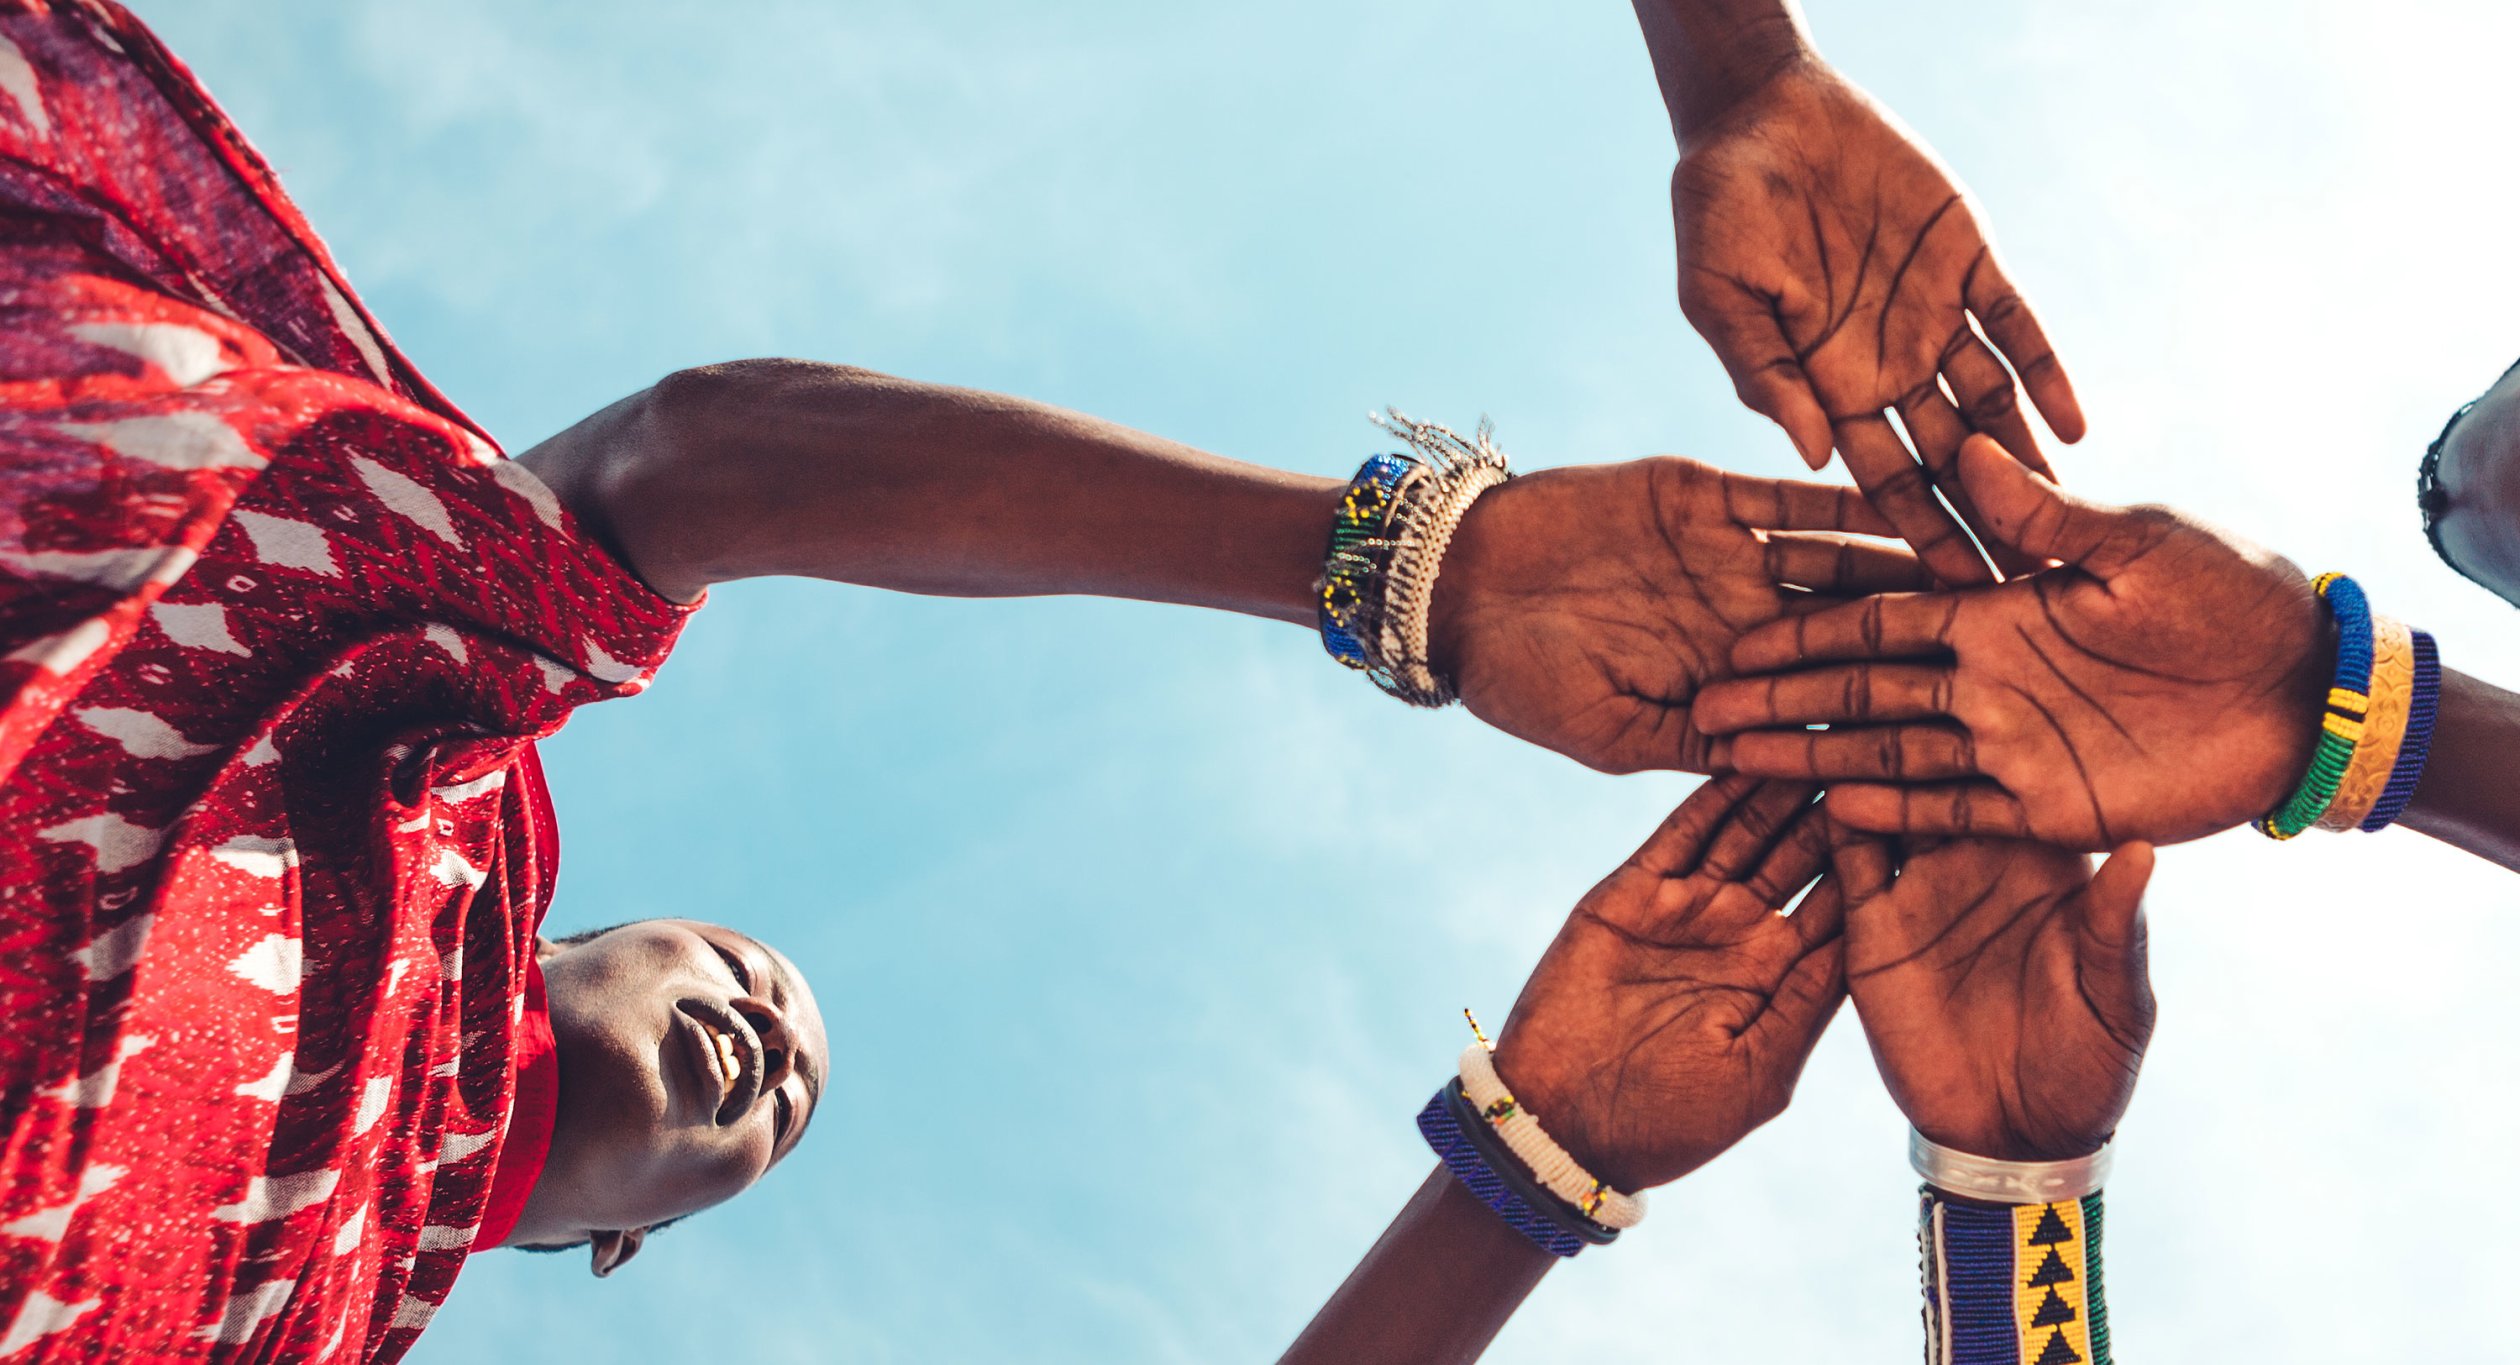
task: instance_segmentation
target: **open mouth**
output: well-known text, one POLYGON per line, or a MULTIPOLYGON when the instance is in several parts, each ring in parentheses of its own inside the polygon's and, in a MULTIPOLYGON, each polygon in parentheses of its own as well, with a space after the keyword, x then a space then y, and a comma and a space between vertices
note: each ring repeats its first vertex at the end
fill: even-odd
POLYGON ((743 1116, 757 1097, 763 1070, 762 1047, 752 1029, 735 1013, 706 1000, 683 1001, 683 1011, 695 1027, 703 1079, 718 1088, 713 1120, 721 1126, 743 1116))

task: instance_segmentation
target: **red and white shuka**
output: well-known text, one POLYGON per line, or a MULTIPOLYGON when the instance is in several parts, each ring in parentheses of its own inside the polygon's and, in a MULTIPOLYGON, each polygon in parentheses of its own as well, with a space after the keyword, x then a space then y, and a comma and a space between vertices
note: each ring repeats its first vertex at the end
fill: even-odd
POLYGON ((557 1078, 531 947, 555 873, 552 824, 531 745, 581 704, 641 690, 686 619, 581 534, 551 494, 437 393, 387 342, 255 153, 141 24, 102 0, 0 0, 0 1360, 391 1360, 404 1353, 446 1294, 468 1252, 511 1227, 547 1149, 557 1078))

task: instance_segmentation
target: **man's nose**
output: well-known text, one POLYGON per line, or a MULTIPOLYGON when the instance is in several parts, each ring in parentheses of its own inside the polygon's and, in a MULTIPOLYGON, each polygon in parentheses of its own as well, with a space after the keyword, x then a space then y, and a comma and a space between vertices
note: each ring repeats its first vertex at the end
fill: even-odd
POLYGON ((763 1048, 764 1073, 759 1092, 765 1098, 788 1078, 794 1066, 795 1040, 788 1019, 776 1005, 765 999, 746 997, 734 1002, 734 1007, 751 1025, 763 1048))

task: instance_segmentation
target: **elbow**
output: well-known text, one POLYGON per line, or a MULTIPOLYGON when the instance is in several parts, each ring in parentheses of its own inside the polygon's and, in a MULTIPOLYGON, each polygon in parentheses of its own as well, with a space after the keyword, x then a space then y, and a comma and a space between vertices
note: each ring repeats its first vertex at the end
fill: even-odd
POLYGON ((679 369, 554 441, 585 434, 580 483, 594 514, 583 518, 646 581, 662 594, 687 602, 711 584, 780 571, 766 561, 761 528, 777 520, 774 513, 790 482, 782 463, 791 458, 780 415, 810 390, 828 394, 834 385, 880 382, 882 377, 855 368, 788 359, 750 359, 679 369))

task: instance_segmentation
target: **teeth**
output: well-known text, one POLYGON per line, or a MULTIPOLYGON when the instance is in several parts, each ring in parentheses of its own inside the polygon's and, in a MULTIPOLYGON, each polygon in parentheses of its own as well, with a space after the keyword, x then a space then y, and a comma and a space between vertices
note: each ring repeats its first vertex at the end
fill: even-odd
POLYGON ((724 1033, 714 1034, 721 1068, 728 1085, 732 1086, 740 1075, 740 1063, 735 1041, 724 1033))

